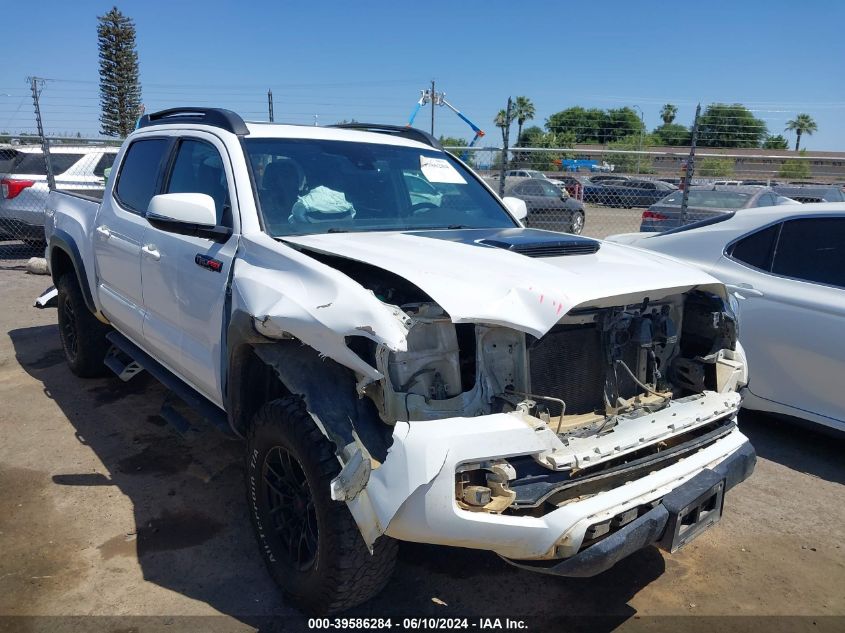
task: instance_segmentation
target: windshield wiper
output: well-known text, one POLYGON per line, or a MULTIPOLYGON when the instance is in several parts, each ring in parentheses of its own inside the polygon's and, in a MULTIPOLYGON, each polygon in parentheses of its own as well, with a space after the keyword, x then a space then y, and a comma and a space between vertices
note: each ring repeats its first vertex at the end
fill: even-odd
POLYGON ((332 227, 327 230, 326 233, 345 233, 349 232, 349 230, 340 228, 332 227))

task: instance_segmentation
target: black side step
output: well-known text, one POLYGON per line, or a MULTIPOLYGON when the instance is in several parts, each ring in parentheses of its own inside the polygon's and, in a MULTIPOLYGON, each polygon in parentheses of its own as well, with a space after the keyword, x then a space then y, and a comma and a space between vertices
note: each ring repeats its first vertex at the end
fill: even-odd
MULTIPOLYGON (((112 331, 107 335, 107 339, 117 348, 150 374, 163 385, 211 424, 227 435, 235 437, 228 420, 227 414, 204 396, 188 385, 124 336, 118 332, 112 331)), ((163 409, 173 410, 166 401, 163 409)), ((184 424, 175 424, 178 432, 184 424)))

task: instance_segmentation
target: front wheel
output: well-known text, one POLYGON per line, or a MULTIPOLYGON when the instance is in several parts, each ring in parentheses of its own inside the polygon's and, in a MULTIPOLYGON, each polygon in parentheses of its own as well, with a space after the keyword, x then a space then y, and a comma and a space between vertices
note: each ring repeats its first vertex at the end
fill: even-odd
POLYGON ((576 211, 572 213, 570 225, 568 232, 576 235, 580 235, 583 230, 585 222, 585 217, 583 211, 576 211))
POLYGON ((392 574, 397 552, 397 542, 385 536, 380 537, 370 553, 345 503, 332 500, 330 496, 330 482, 341 470, 329 441, 316 426, 300 397, 288 397, 266 403, 254 417, 247 439, 247 497, 251 519, 263 558, 272 577, 285 594, 306 612, 319 615, 342 611, 363 603, 380 592, 392 574))

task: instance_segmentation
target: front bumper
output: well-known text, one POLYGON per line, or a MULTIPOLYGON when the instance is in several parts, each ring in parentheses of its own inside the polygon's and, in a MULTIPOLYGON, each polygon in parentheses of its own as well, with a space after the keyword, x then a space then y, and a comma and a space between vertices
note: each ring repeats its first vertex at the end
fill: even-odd
POLYGON ((518 567, 548 574, 572 577, 591 577, 607 570, 624 558, 648 545, 658 543, 663 549, 672 550, 671 519, 677 518, 680 511, 704 492, 724 481, 724 492, 752 475, 756 462, 756 454, 751 444, 746 441, 742 446, 715 467, 705 469, 664 497, 659 505, 606 538, 576 554, 551 566, 538 566, 505 558, 510 563, 518 567))
MULTIPOLYGON (((604 491, 569 502, 541 516, 472 512, 461 508, 456 501, 456 471, 461 465, 542 453, 561 443, 551 430, 534 428, 516 414, 494 414, 486 416, 396 423, 393 443, 384 462, 372 471, 362 491, 347 502, 366 542, 371 545, 382 532, 400 540, 491 550, 509 559, 543 561, 567 559, 580 553, 589 527, 633 509, 656 505, 662 499, 707 468, 713 469, 749 444, 746 437, 736 428, 678 461, 637 476, 604 491)), ((735 416, 740 400, 735 394, 714 394, 700 402, 676 403, 654 416, 647 416, 593 442, 582 441, 579 460, 615 456, 617 451, 659 441, 653 434, 660 424, 681 430, 713 420, 729 420, 735 416)))

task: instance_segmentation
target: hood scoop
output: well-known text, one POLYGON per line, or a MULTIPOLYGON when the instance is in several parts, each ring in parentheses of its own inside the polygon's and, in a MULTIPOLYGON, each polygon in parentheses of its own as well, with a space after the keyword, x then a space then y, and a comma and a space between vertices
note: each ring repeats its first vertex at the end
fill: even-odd
POLYGON ((575 235, 528 228, 508 228, 506 229, 468 229, 425 231, 416 231, 408 235, 431 238, 477 246, 498 248, 534 258, 541 258, 593 254, 600 249, 600 241, 575 235))
POLYGON ((489 237, 478 240, 477 244, 503 249, 533 258, 540 258, 592 254, 597 252, 601 244, 595 240, 578 236, 545 231, 527 229, 517 234, 511 235, 504 231, 499 235, 489 237))

